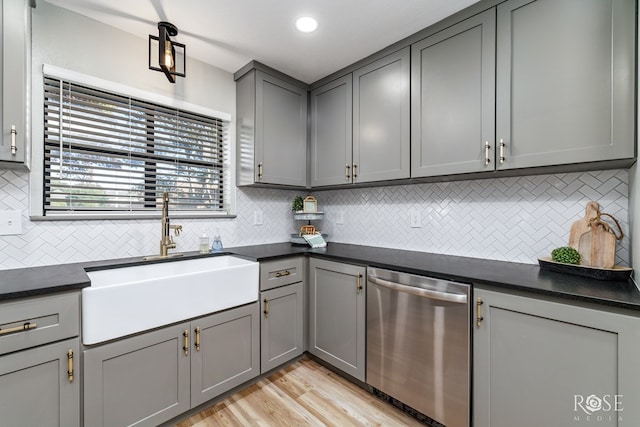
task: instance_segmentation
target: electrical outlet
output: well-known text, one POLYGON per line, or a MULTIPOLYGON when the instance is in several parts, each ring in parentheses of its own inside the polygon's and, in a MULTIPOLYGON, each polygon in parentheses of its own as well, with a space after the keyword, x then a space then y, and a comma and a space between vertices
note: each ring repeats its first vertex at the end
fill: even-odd
POLYGON ((20 211, 10 210, 0 211, 0 235, 18 235, 22 234, 22 219, 20 211))
POLYGON ((419 211, 415 209, 411 209, 410 212, 410 227, 413 228, 420 228, 422 227, 421 220, 421 215, 419 211))
POLYGON ((337 211, 336 216, 336 223, 337 225, 341 225, 344 224, 344 211, 337 211))
POLYGON ((263 211, 261 210, 255 210, 254 213, 254 224, 255 226, 259 226, 263 225, 263 211))

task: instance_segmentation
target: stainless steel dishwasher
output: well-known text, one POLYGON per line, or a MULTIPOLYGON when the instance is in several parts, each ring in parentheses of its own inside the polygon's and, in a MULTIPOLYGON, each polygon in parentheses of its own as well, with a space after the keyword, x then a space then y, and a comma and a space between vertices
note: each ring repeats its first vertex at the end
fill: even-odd
POLYGON ((366 382, 373 387, 411 407, 447 427, 468 427, 470 422, 470 310, 469 305, 470 285, 375 268, 369 268, 367 290, 367 359, 366 382))

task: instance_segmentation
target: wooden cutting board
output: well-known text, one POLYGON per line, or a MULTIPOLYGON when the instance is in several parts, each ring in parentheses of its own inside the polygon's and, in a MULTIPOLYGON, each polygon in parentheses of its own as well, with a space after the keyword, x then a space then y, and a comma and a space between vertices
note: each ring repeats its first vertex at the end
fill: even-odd
POLYGON ((604 227, 595 225, 591 230, 580 237, 578 250, 581 255, 581 264, 595 267, 612 269, 615 263, 616 238, 611 232, 607 231, 604 227))
MULTIPOLYGON (((573 223, 570 231, 569 246, 577 250, 583 255, 579 248, 580 242, 580 238, 585 234, 592 230, 589 225, 591 219, 596 217, 599 210, 599 205, 596 201, 591 201, 587 203, 585 213, 585 217, 573 223)), ((584 265, 589 265, 587 264, 580 263, 584 265)))

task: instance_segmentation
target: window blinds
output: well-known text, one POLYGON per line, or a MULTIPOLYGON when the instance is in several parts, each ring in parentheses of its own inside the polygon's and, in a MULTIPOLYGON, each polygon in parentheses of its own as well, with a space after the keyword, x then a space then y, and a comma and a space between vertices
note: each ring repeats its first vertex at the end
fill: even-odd
POLYGON ((44 213, 87 211, 152 211, 160 209, 163 191, 169 191, 171 199, 171 209, 183 211, 204 211, 226 213, 229 208, 228 169, 229 160, 228 121, 160 105, 55 78, 44 76, 44 213))

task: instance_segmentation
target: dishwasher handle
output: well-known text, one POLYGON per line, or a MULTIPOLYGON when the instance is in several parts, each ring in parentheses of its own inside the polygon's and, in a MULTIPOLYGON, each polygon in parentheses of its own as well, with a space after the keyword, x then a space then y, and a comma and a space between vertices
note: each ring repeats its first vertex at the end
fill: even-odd
POLYGON ((426 289, 413 286, 409 286, 386 280, 368 274, 368 281, 377 285, 401 292, 407 293, 418 296, 448 302, 466 304, 467 302, 467 295, 450 293, 426 289))

